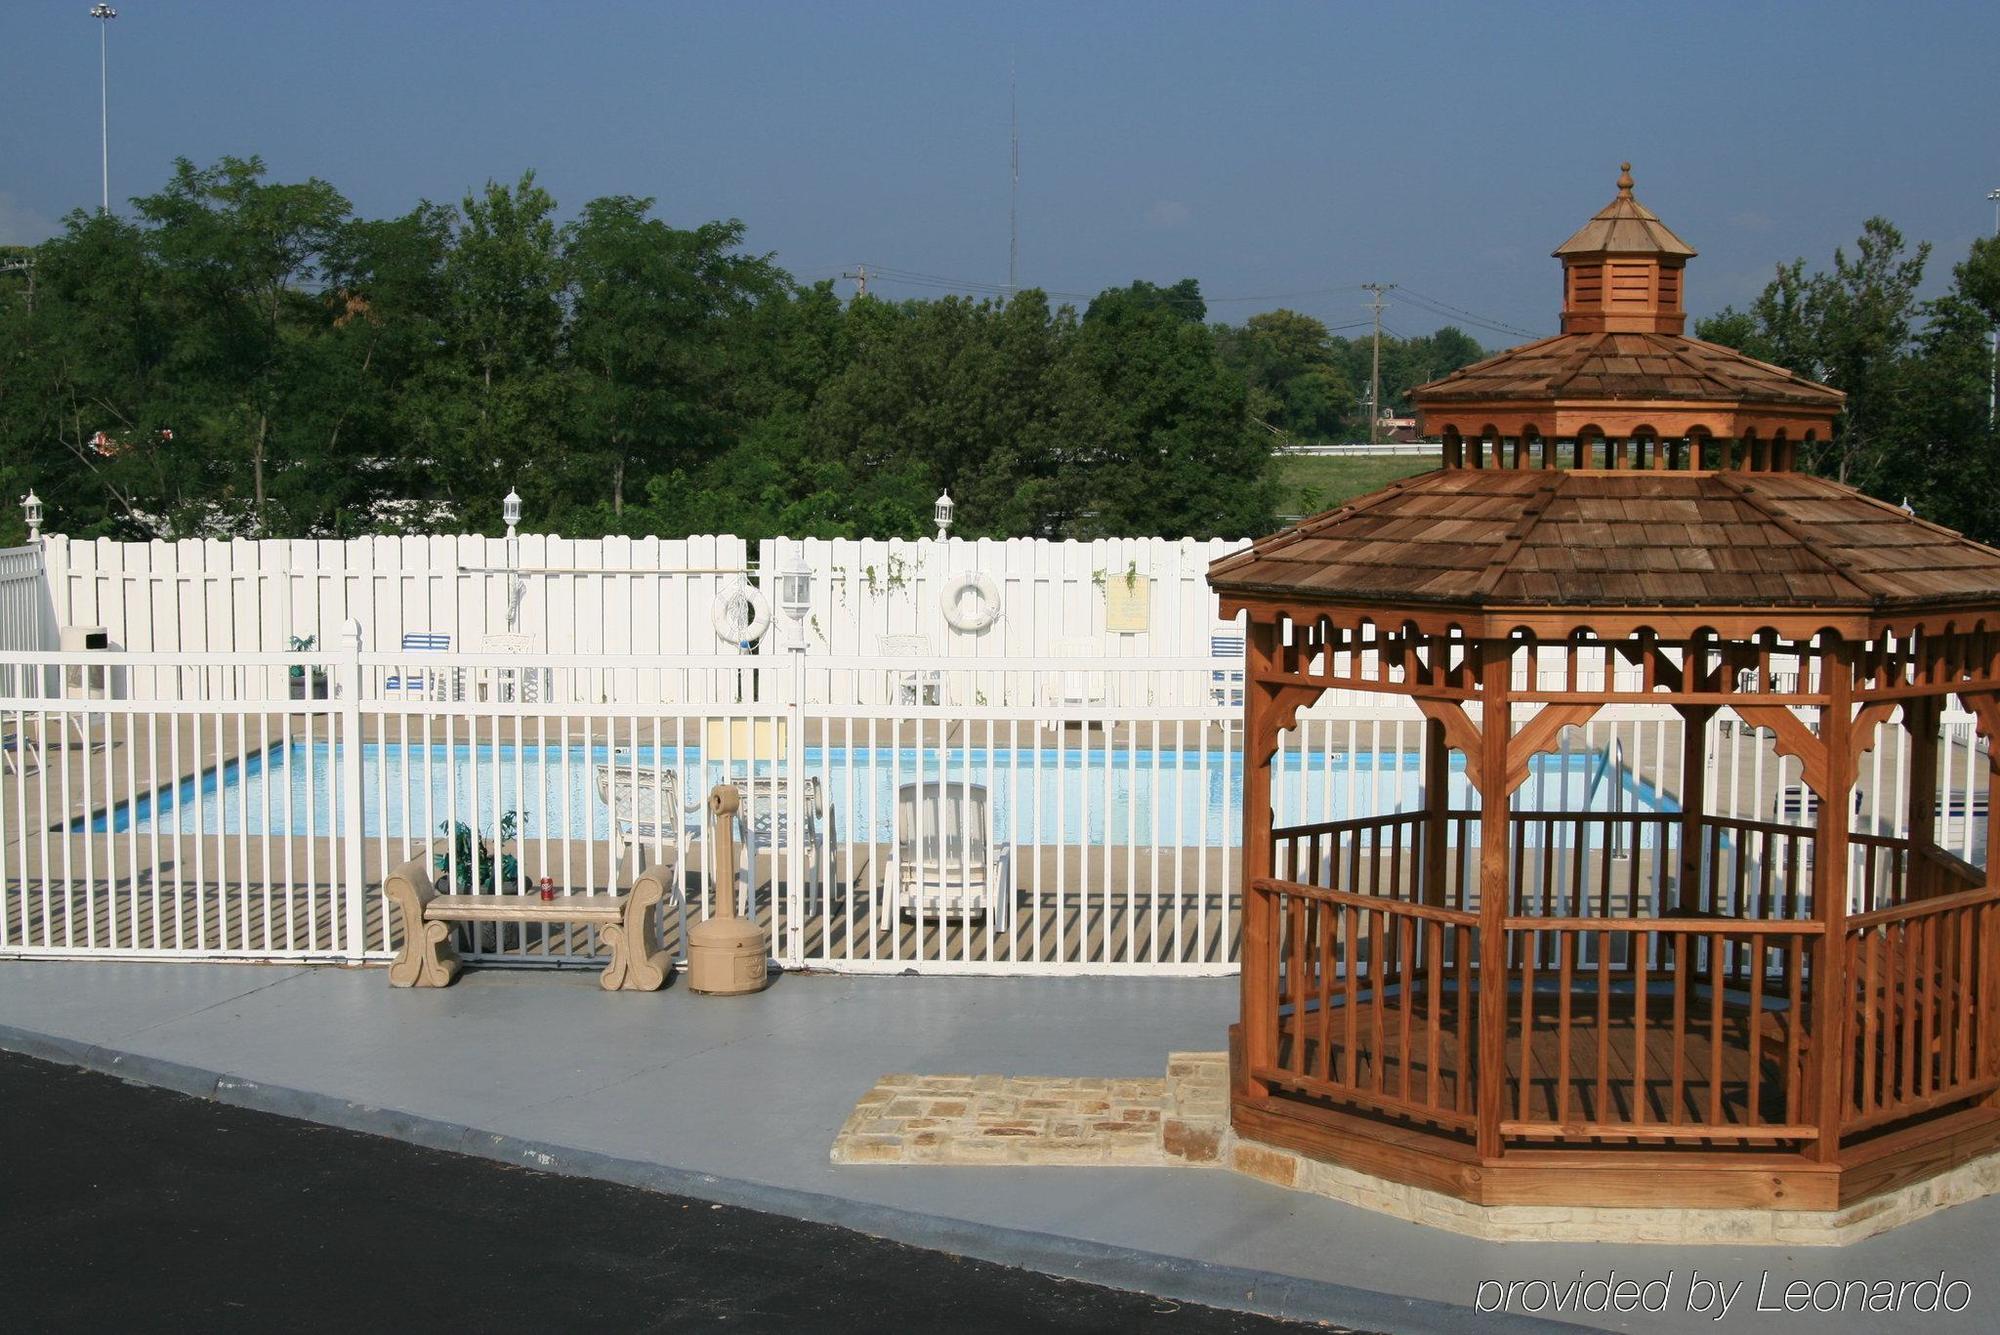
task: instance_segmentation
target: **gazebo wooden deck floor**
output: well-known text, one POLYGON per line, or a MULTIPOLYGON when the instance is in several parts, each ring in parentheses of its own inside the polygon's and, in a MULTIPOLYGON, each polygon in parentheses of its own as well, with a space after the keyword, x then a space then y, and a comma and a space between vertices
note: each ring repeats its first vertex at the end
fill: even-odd
MULTIPOLYGON (((1672 995, 1649 997, 1642 1025, 1627 996, 1601 1025, 1593 993, 1579 989, 1570 999, 1576 1018, 1565 1044, 1555 1019, 1560 1000, 1550 993, 1536 996, 1539 1019, 1522 1043, 1519 997, 1511 1003, 1502 1085, 1512 1122, 1578 1126, 1632 1124, 1625 1134, 1607 1134, 1605 1143, 1654 1141, 1642 1127, 1651 1123, 1665 1134, 1702 1125, 1744 1128, 1785 1123, 1787 1091, 1781 1051, 1762 1053, 1746 1007, 1727 1002, 1719 1032, 1705 1022, 1676 1036, 1672 995), (1757 1117, 1748 1115, 1754 1087, 1757 1117)), ((1351 1046, 1346 1037, 1346 1015, 1337 1008, 1322 1046, 1313 1012, 1281 1028, 1279 1055, 1282 1065, 1348 1071, 1351 1054, 1354 1083, 1418 1104, 1470 1109, 1471 1082, 1465 1078, 1469 1053, 1456 1037, 1464 1031, 1455 997, 1441 1001, 1434 1015, 1420 994, 1408 1006, 1360 1004, 1353 1013, 1357 1037, 1351 1046)))

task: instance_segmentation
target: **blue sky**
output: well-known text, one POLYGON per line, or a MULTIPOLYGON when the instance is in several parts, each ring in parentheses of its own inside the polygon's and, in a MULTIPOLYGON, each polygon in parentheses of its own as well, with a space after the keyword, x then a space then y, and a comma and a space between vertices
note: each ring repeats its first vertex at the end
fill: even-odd
MULTIPOLYGON (((297 3, 125 0, 110 32, 113 199, 158 189, 175 158, 261 153, 279 178, 326 177, 364 214, 385 215, 533 168, 570 211, 598 193, 652 194, 672 222, 742 217, 751 242, 803 278, 829 277, 861 261, 976 283, 1004 283, 1007 264, 1008 66, 1019 71, 1021 282, 1083 294, 1136 278, 1198 277, 1225 319, 1285 304, 1341 325, 1365 317, 1356 283, 1385 280, 1524 331, 1552 330, 1559 285, 1549 251, 1611 195, 1619 160, 1632 158, 1640 196, 1702 253, 1689 274, 1697 312, 1754 297, 1775 264, 1801 253, 1820 266, 1876 212, 1937 247, 1931 289, 1994 218, 1984 194, 2000 184, 2000 3, 1889 3, 1031 4, 524 3, 520 0, 297 3)), ((84 0, 9 0, 0 33, 0 241, 36 240, 98 194, 97 29, 84 0)), ((1389 327, 1416 334, 1441 321, 1391 294, 1389 327)), ((936 288, 882 283, 885 295, 931 295, 936 288)), ((1471 329, 1491 346, 1514 340, 1491 329, 1471 329)))

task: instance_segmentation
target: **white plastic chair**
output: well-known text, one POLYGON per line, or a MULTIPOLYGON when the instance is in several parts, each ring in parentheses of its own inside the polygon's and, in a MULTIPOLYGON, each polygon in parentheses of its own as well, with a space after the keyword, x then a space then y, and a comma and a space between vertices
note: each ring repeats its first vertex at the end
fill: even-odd
MULTIPOLYGON (((896 704, 937 705, 943 703, 944 687, 943 672, 935 668, 892 669, 888 674, 889 702, 896 704)), ((882 657, 923 659, 933 656, 929 637, 921 635, 892 635, 877 638, 877 654, 882 657)))
MULTIPOLYGON (((502 702, 538 703, 553 693, 543 690, 544 680, 550 671, 545 665, 539 667, 486 669, 493 674, 493 697, 502 702)), ((535 636, 517 632, 500 632, 483 635, 480 649, 483 653, 524 655, 538 652, 539 646, 535 636)))
POLYGON ((1051 673, 1045 678, 1042 694, 1044 704, 1067 706, 1102 706, 1110 703, 1109 674, 1099 665, 1110 656, 1101 641, 1085 638, 1052 640, 1050 650, 1054 657, 1077 661, 1078 666, 1051 673))
POLYGON ((702 805, 681 806, 678 775, 674 770, 613 762, 594 767, 598 794, 610 813, 610 829, 615 861, 622 862, 626 851, 660 839, 681 844, 684 835, 699 836, 702 805))
POLYGON ((988 790, 982 785, 950 780, 929 779, 902 785, 898 791, 895 844, 887 870, 892 920, 913 912, 938 919, 951 915, 984 915, 995 932, 1011 929, 1013 901, 1011 847, 995 840, 988 790))

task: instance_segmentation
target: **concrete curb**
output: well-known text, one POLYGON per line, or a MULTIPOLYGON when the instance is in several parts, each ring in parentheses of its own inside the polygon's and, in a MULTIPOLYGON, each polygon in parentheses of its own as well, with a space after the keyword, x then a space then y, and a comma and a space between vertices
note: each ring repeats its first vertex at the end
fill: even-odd
POLYGON ((0 1049, 203 1099, 536 1170, 598 1180, 827 1224, 910 1245, 1179 1301, 1406 1335, 1504 1335, 1579 1331, 1587 1327, 1513 1314, 1479 1313, 1470 1307, 1096 1243, 1049 1233, 996 1226, 651 1163, 480 1130, 475 1127, 352 1102, 317 1092, 286 1087, 0 1023, 0 1049))

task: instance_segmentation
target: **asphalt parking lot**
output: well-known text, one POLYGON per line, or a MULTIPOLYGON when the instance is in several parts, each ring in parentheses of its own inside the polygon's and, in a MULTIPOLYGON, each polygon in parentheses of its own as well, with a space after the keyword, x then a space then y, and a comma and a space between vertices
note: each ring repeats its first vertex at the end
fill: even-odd
POLYGON ((912 1247, 839 1228, 577 1178, 555 1176, 127 1084, 109 1077, 0 1052, 0 1106, 7 1110, 9 1150, 0 1160, 0 1240, 10 1329, 284 1330, 527 1329, 1056 1332, 1251 1332, 1337 1329, 1173 1302, 912 1247))

